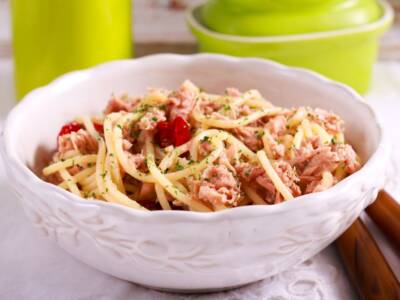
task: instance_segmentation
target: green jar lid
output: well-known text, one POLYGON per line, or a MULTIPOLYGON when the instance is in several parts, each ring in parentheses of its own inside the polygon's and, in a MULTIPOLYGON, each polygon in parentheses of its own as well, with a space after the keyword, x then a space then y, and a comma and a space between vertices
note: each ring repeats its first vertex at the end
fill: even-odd
POLYGON ((353 27, 373 22, 380 18, 382 14, 381 6, 375 0, 211 0, 202 6, 201 11, 201 20, 204 25, 217 32, 236 35, 247 36, 263 36, 296 34, 334 30, 353 27))

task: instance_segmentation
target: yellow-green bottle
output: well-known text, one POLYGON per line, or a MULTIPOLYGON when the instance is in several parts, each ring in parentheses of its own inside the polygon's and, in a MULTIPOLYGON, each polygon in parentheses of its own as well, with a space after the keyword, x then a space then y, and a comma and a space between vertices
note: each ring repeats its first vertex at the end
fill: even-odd
POLYGON ((105 61, 131 57, 133 53, 131 31, 131 0, 12 0, 13 47, 15 70, 15 77, 17 100, 33 89, 46 84, 59 75, 69 71, 88 67, 105 61))

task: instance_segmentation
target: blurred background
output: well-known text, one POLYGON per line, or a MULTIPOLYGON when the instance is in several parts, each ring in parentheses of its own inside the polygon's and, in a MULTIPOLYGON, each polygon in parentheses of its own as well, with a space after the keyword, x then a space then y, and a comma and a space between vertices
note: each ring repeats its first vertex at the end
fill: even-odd
MULTIPOLYGON (((136 56, 141 56, 154 53, 163 52, 186 53, 193 53, 197 51, 196 41, 189 31, 185 23, 185 11, 187 7, 197 5, 206 2, 203 0, 135 0, 132 9, 133 16, 132 33, 135 37, 135 48, 136 56)), ((379 55, 379 59, 400 59, 400 0, 389 0, 396 14, 395 22, 390 30, 384 36, 382 40, 379 55)), ((11 16, 9 8, 10 6, 9 0, 0 0, 0 58, 9 57, 12 55, 11 46, 12 35, 11 34, 11 16)))
POLYGON ((88 0, 84 1, 40 0, 0 0, 0 117, 4 116, 9 109, 28 92, 36 87, 44 85, 65 72, 85 68, 109 60, 141 56, 165 52, 186 54, 199 52, 215 52, 233 55, 266 57, 286 64, 309 68, 353 87, 361 93, 368 91, 371 82, 372 68, 376 58, 380 61, 400 61, 400 0, 388 0, 392 8, 385 23, 361 34, 306 42, 300 39, 292 43, 290 39, 293 33, 309 33, 320 32, 323 36, 332 29, 362 26, 367 22, 376 24, 387 15, 388 9, 373 18, 367 6, 376 6, 378 2, 372 0, 342 1, 275 1, 253 0, 249 1, 233 0, 126 0, 104 1, 88 0), (282 43, 253 44, 221 40, 215 33, 233 30, 234 26, 241 32, 231 35, 235 38, 248 35, 245 30, 258 37, 280 35, 286 40, 282 43), (187 10, 198 5, 204 5, 198 15, 192 10, 193 19, 205 30, 211 29, 207 34, 187 22, 187 10), (267 19, 261 14, 260 20, 256 21, 257 6, 266 9, 270 5, 267 19), (334 11, 340 3, 355 7, 352 12, 340 7, 339 14, 334 11), (360 22, 360 14, 364 10, 364 20, 360 22), (390 27, 391 11, 395 16, 390 27), (322 6, 324 13, 315 9, 322 6), (293 20, 298 21, 297 25, 292 25, 293 20))

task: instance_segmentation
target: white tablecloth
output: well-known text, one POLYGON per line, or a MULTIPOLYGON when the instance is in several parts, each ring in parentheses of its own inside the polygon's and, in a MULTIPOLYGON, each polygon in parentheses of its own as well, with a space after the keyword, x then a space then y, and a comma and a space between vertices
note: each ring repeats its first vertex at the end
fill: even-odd
MULTIPOLYGON (((159 299, 163 300, 176 299, 249 299, 277 300, 316 299, 355 299, 356 295, 344 271, 334 246, 329 247, 313 258, 301 265, 271 278, 229 292, 203 295, 180 295, 157 292, 104 274, 76 260, 65 253, 54 243, 39 234, 27 221, 17 200, 7 187, 5 178, 0 176, 0 299, 49 299, 60 300, 79 299, 83 300, 96 299, 159 299)), ((393 163, 389 171, 392 175, 387 188, 400 200, 400 129, 400 63, 379 63, 376 67, 372 89, 366 98, 373 106, 392 135, 394 144, 393 163)), ((13 104, 12 77, 12 61, 3 59, 0 63, 0 118, 4 117, 13 104)), ((382 249, 398 275, 400 274, 400 265, 398 259, 390 247, 383 246, 382 249)), ((384 245, 384 239, 374 227, 370 224, 376 238, 384 245)))

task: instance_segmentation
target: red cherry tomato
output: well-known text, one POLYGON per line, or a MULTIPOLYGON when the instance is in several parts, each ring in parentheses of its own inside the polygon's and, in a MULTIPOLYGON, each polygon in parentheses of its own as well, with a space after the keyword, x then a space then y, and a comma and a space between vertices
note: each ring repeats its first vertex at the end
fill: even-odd
POLYGON ((156 141, 160 147, 164 148, 170 145, 179 146, 185 143, 190 140, 191 136, 190 131, 190 126, 184 118, 178 116, 171 122, 166 121, 158 122, 157 124, 156 141))
POLYGON ((171 132, 171 123, 170 123, 167 121, 157 122, 157 127, 156 140, 159 146, 163 148, 173 144, 171 132))
POLYGON ((98 133, 103 134, 104 134, 104 129, 102 124, 94 123, 93 124, 95 129, 98 133))
POLYGON ((175 146, 179 146, 189 141, 191 137, 190 130, 190 126, 187 122, 186 120, 179 116, 177 117, 176 117, 172 123, 173 133, 173 138, 174 144, 175 146))
POLYGON ((65 124, 61 129, 58 135, 58 137, 62 136, 66 134, 70 134, 72 132, 76 132, 83 128, 84 127, 80 124, 76 122, 72 122, 65 124))

